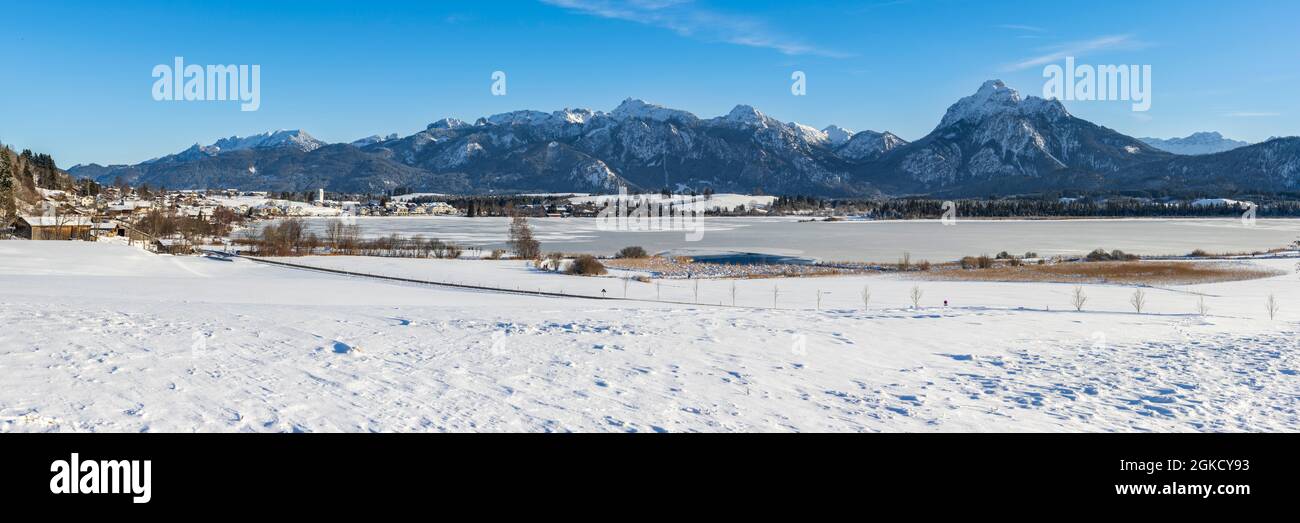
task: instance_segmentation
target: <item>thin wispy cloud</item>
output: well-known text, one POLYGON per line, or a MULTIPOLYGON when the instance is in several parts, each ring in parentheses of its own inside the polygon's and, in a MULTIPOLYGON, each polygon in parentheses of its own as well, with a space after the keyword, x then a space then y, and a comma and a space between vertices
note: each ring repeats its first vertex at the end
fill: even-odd
POLYGON ((602 18, 622 20, 670 30, 682 36, 707 41, 722 42, 750 47, 771 49, 789 55, 812 55, 842 58, 851 55, 830 49, 823 48, 782 33, 763 20, 747 16, 708 9, 691 0, 540 0, 546 4, 562 8, 578 13, 602 18))
POLYGON ((1281 116, 1281 113, 1275 112, 1232 112, 1224 114, 1223 116, 1235 118, 1255 118, 1274 117, 1281 116))
POLYGON ((997 28, 1017 33, 1014 37, 1018 39, 1041 39, 1048 33, 1047 29, 1036 26, 1020 24, 1002 24, 995 27, 997 28))
POLYGON ((1080 57, 1090 53, 1119 49, 1133 49, 1143 47, 1143 43, 1135 39, 1130 35, 1107 35, 1088 40, 1072 42, 1045 49, 1045 53, 1031 57, 1004 66, 1003 71, 1008 72, 1019 71, 1061 61, 1068 57, 1080 57))
POLYGON ((1039 33, 1044 33, 1048 31, 1044 28, 1035 26, 1018 24, 1002 24, 998 26, 998 28, 1016 31, 1039 33))

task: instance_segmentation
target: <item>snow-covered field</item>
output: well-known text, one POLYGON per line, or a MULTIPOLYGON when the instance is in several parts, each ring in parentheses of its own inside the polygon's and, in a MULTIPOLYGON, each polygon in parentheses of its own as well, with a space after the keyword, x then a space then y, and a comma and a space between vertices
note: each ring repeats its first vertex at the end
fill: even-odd
MULTIPOLYGON (((1258 260, 1289 275, 1262 280, 1147 290, 1147 307, 1138 315, 1127 305, 1132 288, 1085 286, 1089 299, 1085 312, 1072 311, 1069 285, 1029 283, 913 282, 887 276, 737 281, 736 304, 760 308, 717 307, 731 301, 731 281, 702 281, 698 305, 500 294, 370 280, 236 261, 154 255, 112 243, 6 241, 0 252, 0 431, 1160 431, 1298 431, 1300 303, 1293 260, 1258 260), (1281 302, 1277 318, 1270 321, 1263 302, 1270 292, 1281 302), (915 284, 924 291, 920 310, 911 309, 908 295, 915 284), (1194 314, 1201 294, 1211 310, 1206 318, 1194 314), (869 284, 872 298, 864 311, 860 293, 869 284)), ((324 257, 293 261, 360 271, 439 280, 623 296, 623 279, 581 278, 537 272, 519 262, 465 261, 324 257)), ((628 296, 695 302, 693 282, 629 283, 628 296)))

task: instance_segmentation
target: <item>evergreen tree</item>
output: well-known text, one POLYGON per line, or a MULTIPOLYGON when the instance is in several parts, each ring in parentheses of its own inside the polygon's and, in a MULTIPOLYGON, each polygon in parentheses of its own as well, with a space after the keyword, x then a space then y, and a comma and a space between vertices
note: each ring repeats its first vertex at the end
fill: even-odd
POLYGON ((14 190, 15 184, 8 150, 0 148, 0 226, 7 225, 7 222, 16 215, 16 204, 14 198, 14 190))

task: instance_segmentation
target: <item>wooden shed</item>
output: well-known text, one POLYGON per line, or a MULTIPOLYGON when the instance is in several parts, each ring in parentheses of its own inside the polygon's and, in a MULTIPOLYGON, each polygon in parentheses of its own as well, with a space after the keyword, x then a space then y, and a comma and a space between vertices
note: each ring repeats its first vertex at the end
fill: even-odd
POLYGON ((82 215, 72 214, 64 215, 42 216, 19 215, 13 225, 13 235, 32 240, 78 240, 90 238, 93 223, 90 218, 82 215))

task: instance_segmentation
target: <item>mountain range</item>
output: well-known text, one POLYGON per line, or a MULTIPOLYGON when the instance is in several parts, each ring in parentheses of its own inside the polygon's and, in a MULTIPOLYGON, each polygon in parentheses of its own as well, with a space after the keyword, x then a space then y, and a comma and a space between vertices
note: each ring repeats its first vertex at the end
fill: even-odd
MULTIPOLYGON (((444 117, 411 136, 372 136, 347 144, 327 144, 300 130, 280 131, 244 138, 233 137, 134 165, 83 165, 68 169, 71 174, 105 183, 122 182, 177 188, 239 188, 244 190, 378 192, 401 188, 418 191, 462 193, 553 192, 610 192, 622 185, 641 190, 683 189, 854 197, 887 195, 986 196, 1048 192, 1171 191, 1287 192, 1300 190, 1300 138, 1283 138, 1193 157, 1122 134, 1071 115, 1059 101, 1021 95, 1000 81, 992 80, 950 107, 932 132, 911 143, 887 131, 851 131, 834 125, 821 129, 773 119, 751 106, 739 104, 727 114, 712 119, 630 98, 609 112, 581 109, 506 112, 469 122, 444 117)), ((1208 144, 1210 135, 1189 137, 1208 144)))
POLYGON ((1195 155, 1219 153, 1250 145, 1248 142, 1226 138, 1217 132, 1197 132, 1186 137, 1165 139, 1155 138, 1141 138, 1142 141, 1158 149, 1173 153, 1187 155, 1195 155))

